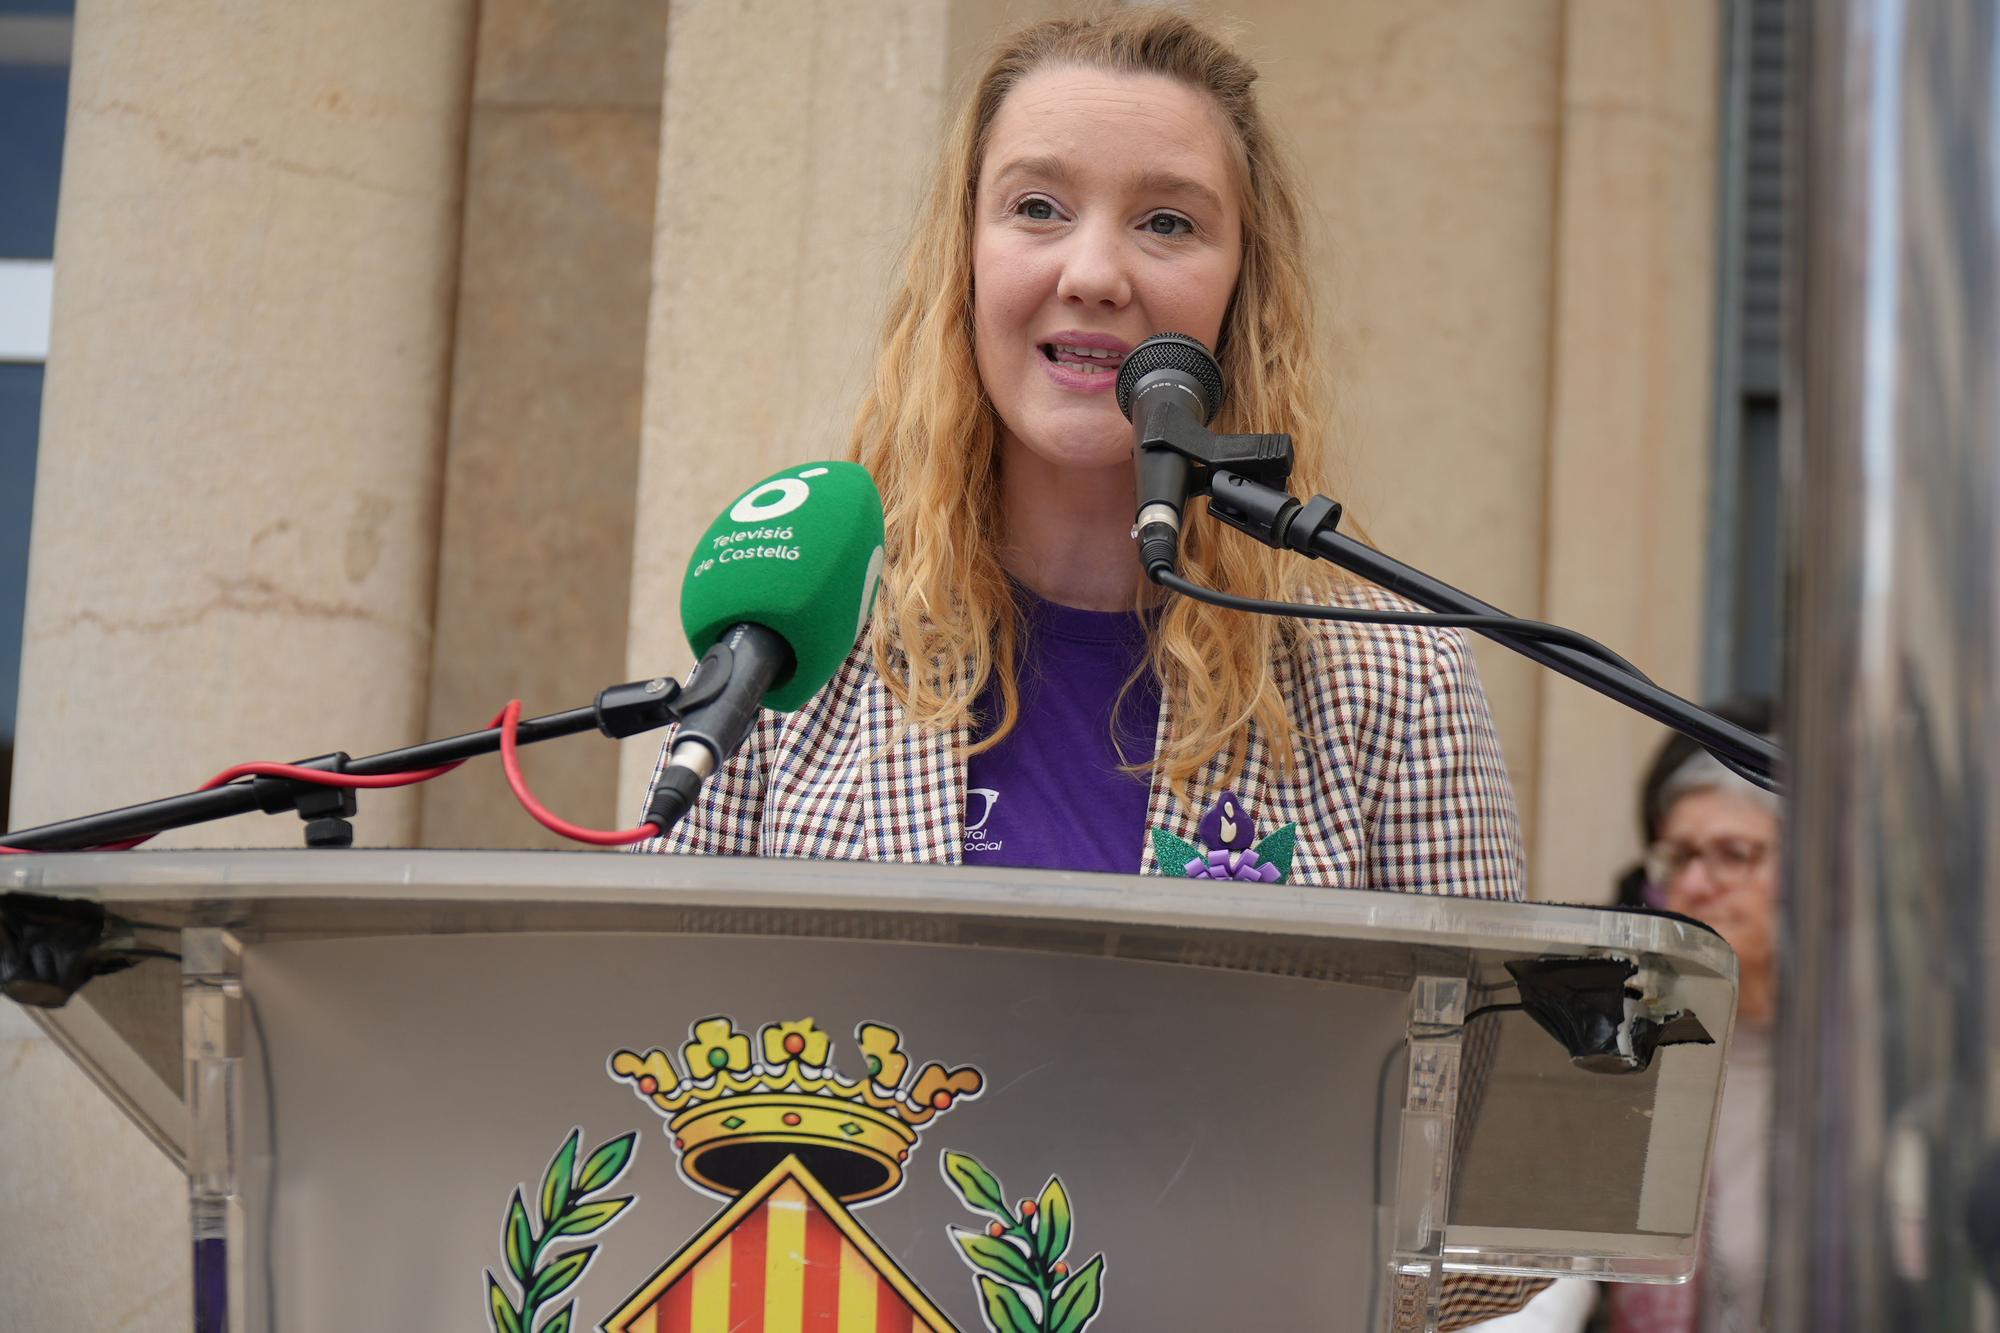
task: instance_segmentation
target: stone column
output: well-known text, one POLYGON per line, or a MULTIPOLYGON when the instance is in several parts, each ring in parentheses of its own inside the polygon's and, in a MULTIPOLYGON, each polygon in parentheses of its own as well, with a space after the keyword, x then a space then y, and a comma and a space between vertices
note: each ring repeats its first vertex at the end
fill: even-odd
MULTIPOLYGON (((521 697, 528 716, 588 704, 599 689, 625 678, 625 645, 668 4, 663 0, 485 0, 481 7, 466 179, 466 197, 428 731, 446 735, 482 727, 508 698, 521 697)), ((575 847, 533 823, 512 799, 497 761, 487 759, 423 789, 422 844, 435 847, 575 847)), ((597 826, 630 823, 632 802, 618 799, 619 746, 588 735, 522 750, 522 767, 540 798, 568 819, 597 826)))
MULTIPOLYGON (((679 588, 693 542, 723 504, 755 478, 788 462, 841 455, 868 370, 894 258, 909 225, 922 176, 936 152, 951 45, 950 5, 943 0, 875 0, 835 7, 773 0, 679 0, 670 20, 653 250, 653 280, 627 653, 628 675, 683 674, 691 664, 678 621, 679 588)), ((624 746, 623 809, 635 818, 654 747, 638 741, 624 746)))
MULTIPOLYGON (((1699 691, 1702 582, 1710 475, 1711 383, 1714 327, 1720 32, 1714 0, 1671 6, 1602 2, 1567 6, 1564 27, 1560 174, 1557 211, 1542 614, 1605 641, 1667 688, 1692 697, 1699 691)), ((1541 675, 1534 883, 1541 895, 1564 901, 1608 900, 1615 875, 1638 859, 1637 794, 1645 766, 1667 733, 1661 727, 1553 674, 1541 675)))
MULTIPOLYGON (((58 237, 54 314, 39 457, 12 814, 15 828, 191 788, 230 761, 380 749, 417 739, 424 723, 473 0, 187 3, 126 0, 79 7, 58 237)), ((179 1170, 19 1011, 0 1016, 0 1196, 0 1328, 186 1330, 191 1312, 186 1192, 179 1170)), ((176 1014, 172 965, 153 962, 55 1012, 58 1023, 99 1002, 176 1014)), ((298 821, 250 816, 161 839, 163 845, 296 845, 298 821)), ((361 841, 406 844, 415 832, 413 801, 364 797, 361 841)))
MULTIPOLYGON (((231 761, 377 750, 419 738, 425 709, 472 16, 472 0, 294 5, 262 0, 192 6, 165 0, 82 6, 77 27, 25 631, 13 817, 16 827, 188 789, 231 761)), ((289 845, 301 838, 297 820, 249 817, 164 838, 161 845, 289 845)), ((414 837, 414 802, 405 795, 365 798, 360 841, 396 845, 414 837)))

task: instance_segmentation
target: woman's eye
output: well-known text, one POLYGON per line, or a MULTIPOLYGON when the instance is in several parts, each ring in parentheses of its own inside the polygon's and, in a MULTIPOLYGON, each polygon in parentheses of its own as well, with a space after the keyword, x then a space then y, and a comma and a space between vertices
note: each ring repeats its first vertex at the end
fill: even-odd
POLYGON ((1144 225, 1153 234, 1164 236, 1184 235, 1192 232, 1193 226, 1190 220, 1180 215, 1169 213, 1158 213, 1151 216, 1144 225))
POLYGON ((1040 221, 1054 220, 1057 215, 1053 204, 1045 198, 1031 197, 1020 202, 1016 207, 1016 213, 1031 220, 1040 221))
POLYGON ((1725 840, 1718 843, 1714 850, 1714 854, 1721 863, 1734 869, 1741 869, 1750 866, 1757 858, 1759 849, 1749 843, 1732 840, 1725 840))

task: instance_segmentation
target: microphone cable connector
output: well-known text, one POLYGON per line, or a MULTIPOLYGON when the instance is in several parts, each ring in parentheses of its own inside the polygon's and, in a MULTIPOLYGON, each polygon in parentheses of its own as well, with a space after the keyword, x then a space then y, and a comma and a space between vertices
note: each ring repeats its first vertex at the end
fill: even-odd
POLYGON ((1179 531, 1180 515, 1167 503, 1151 503, 1140 510, 1131 534, 1137 541, 1140 563, 1149 581, 1158 582, 1161 572, 1171 573, 1177 571, 1179 554, 1179 531))
POLYGON ((698 797, 707 773, 713 769, 714 757, 707 747, 697 742, 688 742, 675 748, 672 759, 662 772, 649 798, 644 822, 653 825, 663 833, 674 828, 692 807, 698 797))

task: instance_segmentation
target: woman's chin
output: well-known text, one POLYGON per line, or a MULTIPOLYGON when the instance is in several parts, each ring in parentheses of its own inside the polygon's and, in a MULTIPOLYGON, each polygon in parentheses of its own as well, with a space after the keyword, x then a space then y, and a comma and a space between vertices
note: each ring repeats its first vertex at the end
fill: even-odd
POLYGON ((1080 476, 1104 473, 1117 468, 1128 475, 1132 468, 1132 442, 1129 437, 1109 440, 1096 436, 1084 438, 1055 434, 1021 442, 1014 448, 1004 451, 1003 458, 1011 458, 1016 466, 1037 473, 1080 476))

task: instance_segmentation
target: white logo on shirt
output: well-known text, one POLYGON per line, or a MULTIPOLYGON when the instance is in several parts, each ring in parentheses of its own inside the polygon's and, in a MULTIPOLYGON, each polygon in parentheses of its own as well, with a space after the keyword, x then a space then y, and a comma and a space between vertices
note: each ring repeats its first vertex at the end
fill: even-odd
POLYGON ((968 793, 973 802, 968 807, 966 820, 967 836, 964 851, 999 851, 1003 845, 999 840, 988 840, 988 826, 1000 796, 996 789, 972 788, 968 793))

